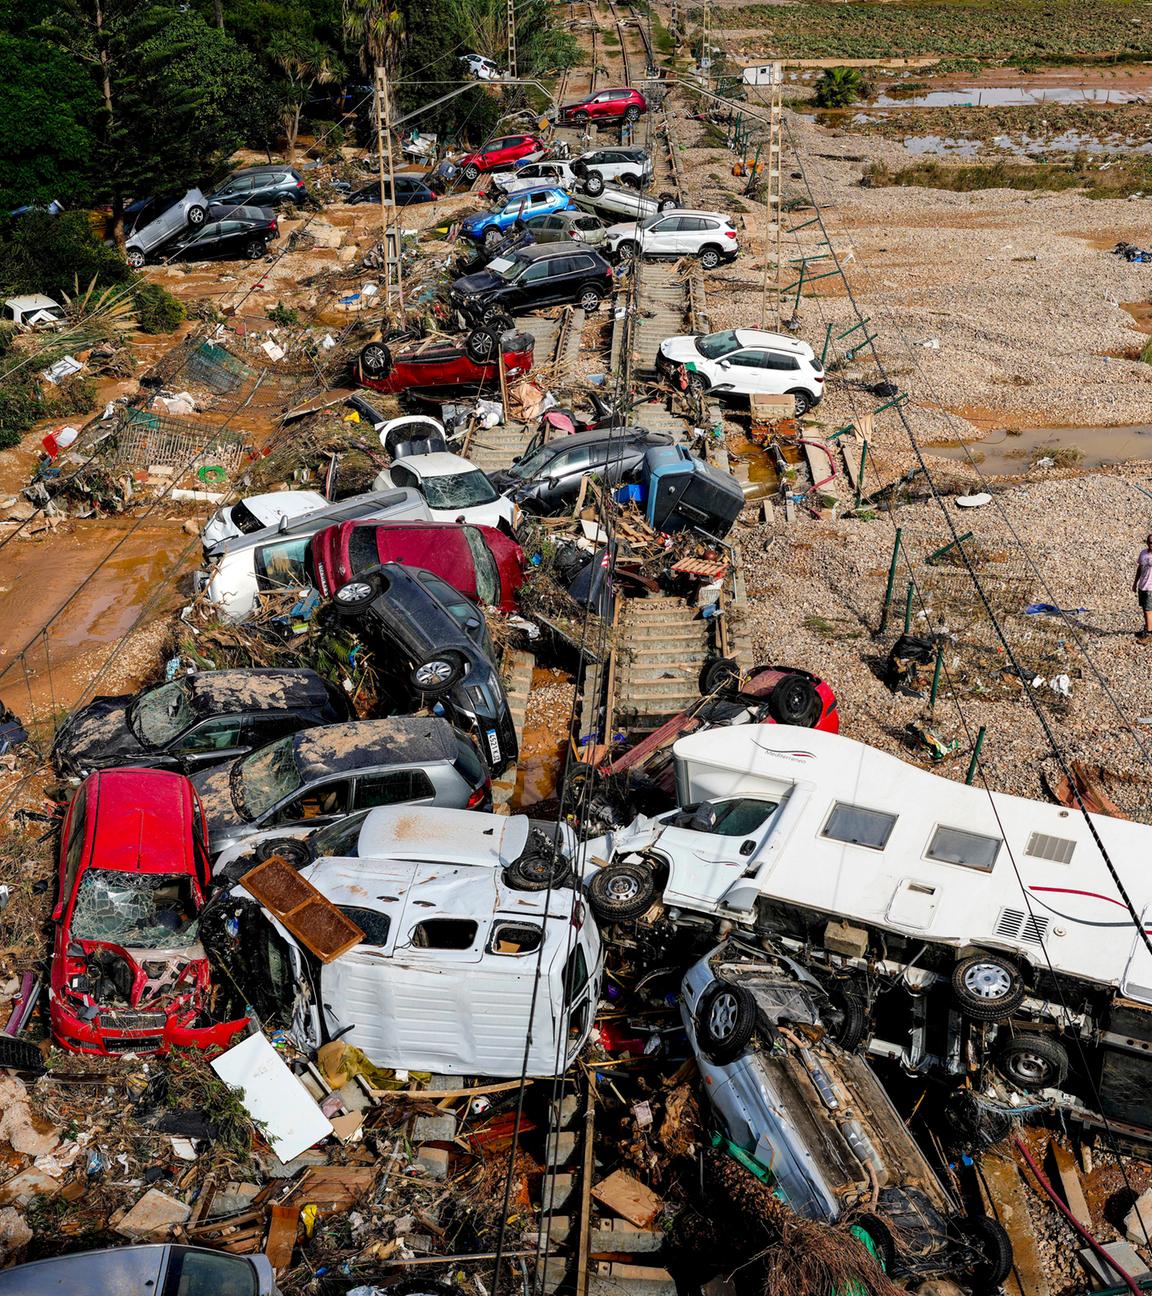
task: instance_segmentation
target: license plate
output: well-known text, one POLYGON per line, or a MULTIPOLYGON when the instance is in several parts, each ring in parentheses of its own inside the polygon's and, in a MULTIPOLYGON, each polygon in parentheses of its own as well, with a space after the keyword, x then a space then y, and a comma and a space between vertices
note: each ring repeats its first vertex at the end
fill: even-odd
POLYGON ((493 762, 499 761, 501 756, 501 751, 497 735, 495 729, 489 729, 486 734, 491 755, 493 762))

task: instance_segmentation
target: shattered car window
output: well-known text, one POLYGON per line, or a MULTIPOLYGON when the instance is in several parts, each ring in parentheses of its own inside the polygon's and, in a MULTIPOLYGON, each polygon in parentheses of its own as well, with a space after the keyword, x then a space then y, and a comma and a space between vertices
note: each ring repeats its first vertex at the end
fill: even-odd
POLYGON ((348 816, 330 825, 316 830, 309 840, 309 845, 314 858, 329 857, 356 858, 358 854, 358 839, 365 817, 368 812, 365 810, 348 816))
POLYGON ((136 735, 146 746, 163 747, 191 724, 194 718, 184 680, 178 680, 161 686, 146 693, 133 704, 128 713, 128 722, 136 735))
POLYGON ((696 349, 707 359, 717 360, 740 347, 735 331, 729 330, 700 337, 695 340, 696 349))
POLYGON ((196 910, 190 877, 167 874, 132 874, 92 868, 84 874, 78 890, 71 924, 73 936, 80 939, 107 941, 128 947, 151 949, 185 948, 197 940, 196 910))
POLYGON ((233 797, 239 811, 251 820, 258 819, 302 785, 302 779, 295 760, 294 743, 290 736, 251 753, 237 766, 239 798, 233 797))
POLYGON ((423 493, 430 507, 441 509, 464 508, 489 503, 497 499, 497 494, 485 474, 480 469, 441 476, 430 476, 423 479, 422 484, 423 493))
POLYGON ((494 560, 480 533, 471 527, 464 527, 465 538, 473 558, 478 599, 485 604, 495 604, 499 602, 500 590, 499 574, 494 560))

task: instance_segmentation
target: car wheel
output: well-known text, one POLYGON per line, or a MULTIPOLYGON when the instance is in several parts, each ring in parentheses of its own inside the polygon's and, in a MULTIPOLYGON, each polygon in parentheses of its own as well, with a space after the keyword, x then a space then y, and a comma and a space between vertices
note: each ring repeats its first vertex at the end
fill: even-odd
POLYGON ((660 214, 677 206, 677 200, 675 195, 666 192, 658 196, 657 201, 657 209, 660 214))
POLYGON ((482 322, 487 325, 493 324, 498 320, 508 318, 501 305, 497 303, 492 303, 482 309, 480 317, 482 322))
POLYGON ((997 1052, 996 1065, 1001 1074, 1019 1088, 1030 1091, 1061 1087, 1069 1072, 1069 1056, 1063 1044, 1049 1036, 1036 1033, 1020 1033, 1008 1040, 997 1052))
POLYGON ((584 182, 584 187, 587 194, 594 197, 598 196, 603 192, 605 185, 603 176, 596 172, 590 172, 584 182))
POLYGON ((819 718, 822 711, 822 703, 814 683, 806 676, 797 674, 786 678, 776 685, 768 699, 769 712, 778 723, 811 728, 819 718))
POLYGON ((735 688, 739 683, 742 674, 739 665, 733 658, 715 657, 706 661, 700 672, 698 683, 700 693, 706 696, 723 689, 735 688))
POLYGON ((638 918, 651 906, 655 897, 655 880, 650 869, 640 864, 617 862, 599 868, 588 883, 589 904, 595 916, 604 921, 621 921, 638 918))
POLYGON ((339 611, 352 615, 359 615, 376 596, 377 592, 376 582, 367 577, 352 580, 339 587, 333 596, 333 600, 339 611))
POLYGON ((635 261, 639 253, 639 244, 633 240, 623 240, 617 247, 614 254, 614 259, 618 265, 628 265, 635 261))
POLYGON ((530 850, 507 866, 503 875, 506 886, 514 890, 534 892, 566 885, 573 879, 573 869, 571 861, 557 851, 545 850, 530 850))
POLYGON ((381 342, 367 344, 362 350, 359 357, 359 367, 366 374, 373 377, 381 377, 392 371, 392 358, 389 348, 381 342))
POLYGON ((812 408, 814 402, 809 394, 802 390, 794 390, 786 394, 793 396, 795 401, 795 417, 800 418, 812 408))
POLYGON ((475 164, 470 164, 464 168, 462 174, 464 179, 470 184, 474 183, 480 174, 479 169, 475 164))
POLYGON ((714 1063, 721 1064, 731 1061, 741 1053, 751 1040, 756 1028, 758 1015, 755 999, 744 987, 717 980, 702 995, 695 1012, 696 1032, 701 1049, 714 1063))
POLYGON ((634 123, 638 120, 641 114, 639 107, 635 105, 630 105, 627 109, 624 115, 627 122, 634 123))
POLYGON ((412 671, 410 676, 413 687, 418 691, 425 694, 436 694, 445 692, 455 686, 463 676, 465 671, 465 662, 459 653, 451 650, 432 654, 416 666, 412 671))
POLYGON ((249 259, 256 259, 263 258, 267 252, 267 244, 262 240, 251 240, 245 250, 245 256, 249 259))
POLYGON ((494 313, 486 315, 485 320, 486 327, 496 333, 499 338, 505 333, 516 330, 515 320, 508 314, 497 308, 494 313))
POLYGON ((714 247, 710 246, 702 249, 699 254, 699 260, 702 267, 707 270, 711 270, 717 268, 721 261, 721 255, 719 250, 714 247))
POLYGON ((194 205, 188 209, 186 217, 187 222, 190 226, 199 227, 203 225, 206 219, 207 211, 205 207, 198 205, 194 205))
POLYGON ((572 119, 573 125, 579 129, 583 130, 589 125, 590 117, 587 112, 578 112, 573 114, 572 119))
POLYGON ((504 235, 501 230, 494 228, 490 228, 484 232, 483 240, 483 244, 486 251, 491 252, 503 241, 504 235))
POLYGON ((618 182, 624 187, 636 190, 640 190, 642 182, 640 176, 631 173, 622 175, 618 178, 618 182))
POLYGON ((258 843, 255 849, 256 858, 262 862, 274 857, 280 857, 294 868, 301 869, 311 862, 311 852, 303 841, 291 838, 274 838, 258 843))
POLYGON ((896 1259, 896 1250, 894 1234, 887 1224, 876 1216, 871 1214, 860 1214, 853 1218, 852 1225, 866 1234, 873 1245, 874 1258, 885 1273, 890 1271, 896 1259))
POLYGON ((500 336, 492 326, 475 328, 468 333, 465 343, 465 349, 469 359, 476 364, 483 364, 490 360, 497 351, 500 336))
POLYGON ((1003 1021, 1009 1018, 1024 998, 1026 989, 1022 974, 1014 962, 1000 955, 982 952, 968 957, 957 963, 952 973, 951 982, 953 993, 961 1012, 972 1020, 991 1022, 1003 1021))
POLYGON ((580 289, 577 299, 577 305, 587 313, 592 313, 599 309, 602 298, 599 290, 590 285, 580 289))
POLYGON ((854 1051, 863 1041, 867 1027, 867 1015, 864 1000, 854 992, 835 989, 829 993, 830 1012, 827 1024, 837 1045, 848 1053, 854 1051))
POLYGON ((970 1253, 963 1267, 964 1274, 979 1292, 997 1290, 1013 1270, 1013 1248, 1008 1234, 998 1220, 985 1216, 972 1216, 957 1222, 956 1229, 970 1253))
POLYGON ((146 263, 146 256, 143 251, 137 248, 130 248, 126 250, 125 257, 128 265, 134 269, 142 269, 146 263))
POLYGON ((704 375, 698 372, 691 372, 688 376, 688 388, 690 392, 701 396, 706 394, 710 388, 710 384, 708 378, 704 375))

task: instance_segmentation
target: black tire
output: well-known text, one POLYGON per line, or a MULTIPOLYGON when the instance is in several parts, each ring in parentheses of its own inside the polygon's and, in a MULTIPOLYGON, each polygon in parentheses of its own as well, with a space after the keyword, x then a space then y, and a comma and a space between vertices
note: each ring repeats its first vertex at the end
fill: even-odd
POLYGON ((502 306, 497 303, 492 303, 481 309, 481 320, 486 326, 499 318, 507 318, 502 306))
POLYGON ((895 1262, 896 1256, 895 1237, 890 1227, 878 1217, 872 1214, 865 1213, 853 1217, 850 1223, 865 1232, 874 1244, 876 1261, 886 1274, 890 1272, 895 1262))
POLYGON ((1000 954, 980 953, 965 958, 956 964, 951 977, 952 990, 960 1011, 972 1020, 987 1022, 1003 1021, 1009 1018, 1024 998, 1026 991, 1025 980, 1016 964, 1000 954))
POLYGON ((609 922, 638 918, 650 907, 655 897, 655 880, 650 869, 642 865, 620 862, 601 867, 592 876, 588 884, 589 905, 596 917, 609 922))
POLYGON ((804 675, 796 674, 786 678, 776 685, 768 699, 769 712, 778 723, 811 728, 818 720, 822 711, 822 703, 813 680, 804 675))
POLYGON ((584 181, 584 187, 587 194, 593 197, 599 196, 603 192, 605 185, 603 176, 597 172, 590 172, 586 177, 584 181))
POLYGON ((484 232, 483 239, 483 245, 486 251, 490 252, 504 240, 504 232, 494 227, 490 227, 484 232))
POLYGON ((259 842, 255 849, 255 856, 261 863, 275 856, 281 857, 294 868, 301 869, 312 861, 311 852, 303 841, 291 838, 274 838, 259 842))
POLYGON ((1067 1050, 1059 1041, 1046 1034, 1025 1032, 1014 1035, 996 1050, 996 1069, 1016 1087, 1030 1092, 1048 1088, 1060 1088, 1068 1076, 1070 1062, 1067 1050))
POLYGON ((617 247, 614 254, 614 260, 619 265, 628 265, 637 259, 639 252, 639 244, 633 240, 623 240, 617 247))
POLYGON ((262 259, 267 253, 267 244, 262 240, 254 240, 249 242, 245 250, 245 254, 248 259, 262 259))
POLYGON ((39 1075, 45 1073, 47 1069, 44 1056, 40 1048, 30 1041, 6 1036, 0 1036, 0 1068, 22 1071, 39 1075))
POLYGON ((965 1275, 978 1292, 997 1290, 1013 1270, 1013 1248, 1008 1233, 998 1221, 988 1216, 972 1216, 957 1222, 956 1228, 962 1240, 972 1252, 964 1268, 965 1275))
POLYGON ((576 159, 571 164, 571 170, 573 174, 579 178, 583 179, 590 173, 587 164, 581 159, 576 159))
POLYGON ((695 1019, 697 1038, 702 1050, 709 1059, 718 1064, 723 1064, 736 1058, 750 1042, 757 1026, 758 1013, 754 996, 743 987, 717 980, 704 991, 695 1011, 695 1019))
POLYGON ((186 215, 187 224, 195 228, 199 228, 205 223, 207 214, 207 208, 197 204, 189 208, 186 215))
POLYGON ((814 403, 809 393, 805 391, 797 389, 786 394, 793 396, 795 401, 795 417, 800 418, 810 410, 814 403))
POLYGON ((475 164, 470 164, 463 169, 462 174, 463 178, 470 184, 474 183, 480 174, 479 169, 475 164))
POLYGON ((486 316, 485 327, 496 332, 498 336, 503 336, 503 334, 515 330, 515 319, 498 308, 494 314, 486 316))
POLYGON ((720 249, 714 246, 706 246, 700 250, 698 257, 701 265, 704 269, 709 270, 715 269, 720 265, 722 258, 720 249))
POLYGON ((831 1035, 839 1047, 848 1052, 854 1052, 863 1041, 867 1028, 867 1014, 864 1000, 854 992, 835 989, 828 994, 833 1013, 828 1024, 831 1035))
POLYGON ((145 266, 147 259, 146 254, 138 248, 130 248, 126 250, 125 257, 128 265, 134 269, 140 269, 145 266))
POLYGON ((621 186, 639 191, 642 186, 642 181, 640 176, 636 174, 629 173, 619 176, 617 181, 621 186))
POLYGON ((575 127, 582 130, 587 127, 590 121, 590 115, 586 112, 578 112, 573 114, 572 118, 572 122, 575 127))
POLYGON ((639 107, 635 105, 630 105, 624 114, 626 122, 634 123, 638 120, 641 114, 639 107))
POLYGON ((352 616, 359 616, 378 594, 377 582, 372 577, 359 577, 350 580, 336 590, 333 595, 333 601, 338 611, 342 614, 352 616))
POLYGON ((570 884, 573 877, 573 867, 571 861, 557 851, 547 850, 530 850, 506 867, 503 876, 506 885, 513 890, 536 892, 570 884))
POLYGON ((659 195, 657 199, 657 208, 658 212, 662 213, 667 210, 674 209, 677 205, 677 200, 675 195, 666 192, 659 195))
POLYGON ((444 693, 456 685, 465 673, 466 665, 462 656, 453 649, 431 654, 411 670, 410 678, 413 688, 425 695, 436 695, 444 693))
POLYGON ((711 385, 708 378, 704 374, 697 372, 690 372, 687 379, 688 385, 690 391, 699 395, 704 395, 709 391, 711 385))
POLYGON ((738 663, 732 658, 714 657, 707 660, 701 670, 698 681, 699 690, 702 695, 707 696, 719 690, 732 688, 738 686, 742 673, 738 663))
POLYGON ((485 363, 497 354, 500 343, 500 334, 490 325, 485 326, 472 329, 467 336, 465 343, 465 349, 469 359, 477 364, 485 363))
POLYGON ((393 365, 390 349, 383 342, 374 342, 368 344, 361 350, 359 358, 359 366, 362 372, 372 377, 382 377, 391 372, 393 365))
POLYGON ((593 313, 599 309, 602 299, 602 295, 599 289, 593 285, 584 285, 578 292, 576 304, 587 313, 593 313))

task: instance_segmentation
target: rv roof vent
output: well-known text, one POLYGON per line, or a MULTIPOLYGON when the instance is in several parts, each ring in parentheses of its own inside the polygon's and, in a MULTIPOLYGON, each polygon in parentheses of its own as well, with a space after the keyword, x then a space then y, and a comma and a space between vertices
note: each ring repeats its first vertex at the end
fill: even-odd
POLYGON ((1007 938, 1039 943, 1043 940, 1049 921, 1046 917, 1027 914, 1021 911, 1006 908, 1002 910, 996 929, 997 935, 1007 938))
POLYGON ((1075 840, 1064 839, 1041 833, 1031 833, 1025 851, 1027 855, 1057 863, 1065 864, 1071 861, 1076 845, 1075 840))

